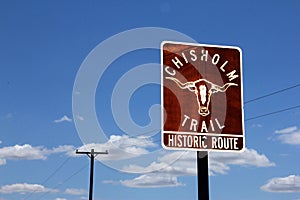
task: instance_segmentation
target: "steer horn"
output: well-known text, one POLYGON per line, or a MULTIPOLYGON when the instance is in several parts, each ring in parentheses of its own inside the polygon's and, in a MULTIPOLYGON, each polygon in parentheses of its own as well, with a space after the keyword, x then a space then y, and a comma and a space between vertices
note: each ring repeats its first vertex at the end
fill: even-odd
POLYGON ((182 89, 189 89, 190 91, 194 91, 195 89, 194 90, 191 88, 195 87, 194 88, 196 87, 194 82, 190 82, 182 83, 177 79, 172 77, 166 77, 166 79, 172 80, 182 89))
POLYGON ((221 92, 225 92, 230 86, 238 86, 238 84, 232 83, 227 83, 221 87, 220 86, 216 86, 216 89, 221 92))

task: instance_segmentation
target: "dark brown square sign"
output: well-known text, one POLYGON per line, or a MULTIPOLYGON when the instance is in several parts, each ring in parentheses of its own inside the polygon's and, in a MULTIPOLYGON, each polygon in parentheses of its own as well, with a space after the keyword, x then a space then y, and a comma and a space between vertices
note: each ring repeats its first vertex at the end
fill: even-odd
POLYGON ((162 67, 161 71, 162 99, 162 103, 163 107, 162 112, 162 146, 167 149, 180 149, 206 151, 210 150, 219 151, 238 151, 243 150, 245 145, 244 138, 244 127, 242 85, 242 53, 240 48, 231 46, 221 46, 171 42, 167 41, 162 43, 161 47, 162 67))

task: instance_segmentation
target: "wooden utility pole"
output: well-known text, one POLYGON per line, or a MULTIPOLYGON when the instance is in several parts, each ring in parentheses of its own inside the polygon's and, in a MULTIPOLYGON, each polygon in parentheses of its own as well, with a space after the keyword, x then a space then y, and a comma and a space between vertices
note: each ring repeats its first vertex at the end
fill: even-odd
POLYGON ((80 152, 77 150, 76 149, 76 154, 85 154, 89 156, 91 161, 90 170, 90 179, 89 196, 89 200, 92 200, 93 192, 93 182, 94 166, 94 158, 99 154, 108 154, 108 151, 102 152, 95 152, 92 148, 90 152, 80 152))

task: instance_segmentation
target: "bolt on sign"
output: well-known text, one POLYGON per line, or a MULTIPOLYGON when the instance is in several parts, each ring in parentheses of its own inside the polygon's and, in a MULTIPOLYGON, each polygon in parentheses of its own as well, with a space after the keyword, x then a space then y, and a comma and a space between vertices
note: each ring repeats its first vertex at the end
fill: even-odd
POLYGON ((161 71, 162 93, 162 104, 164 109, 162 109, 162 145, 165 149, 206 151, 210 150, 215 151, 239 151, 243 150, 245 145, 244 136, 244 127, 242 81, 242 53, 240 48, 232 46, 221 46, 184 43, 166 41, 161 44, 161 51, 162 67, 161 71))

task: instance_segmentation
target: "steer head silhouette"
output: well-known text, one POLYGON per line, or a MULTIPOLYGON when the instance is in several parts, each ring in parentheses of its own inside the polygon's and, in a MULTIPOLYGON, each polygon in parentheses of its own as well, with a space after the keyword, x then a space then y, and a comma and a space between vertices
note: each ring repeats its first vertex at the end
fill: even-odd
POLYGON ((238 84, 232 83, 227 83, 222 86, 219 86, 205 79, 199 79, 195 81, 191 82, 181 83, 178 79, 171 77, 167 77, 165 78, 173 81, 182 89, 187 89, 195 94, 197 98, 198 106, 198 113, 202 116, 206 116, 210 114, 209 107, 210 102, 212 94, 220 92, 224 92, 231 86, 238 86, 238 84))

